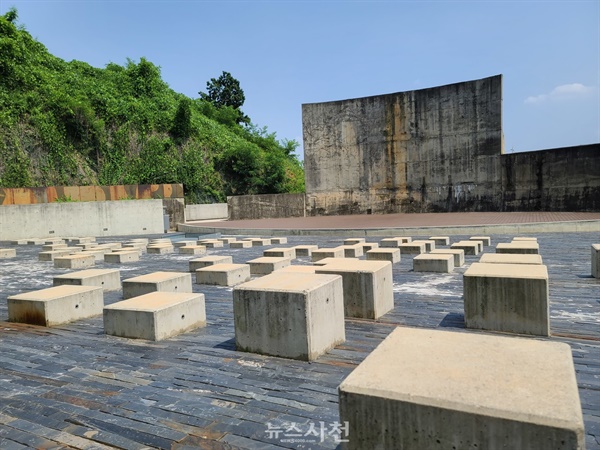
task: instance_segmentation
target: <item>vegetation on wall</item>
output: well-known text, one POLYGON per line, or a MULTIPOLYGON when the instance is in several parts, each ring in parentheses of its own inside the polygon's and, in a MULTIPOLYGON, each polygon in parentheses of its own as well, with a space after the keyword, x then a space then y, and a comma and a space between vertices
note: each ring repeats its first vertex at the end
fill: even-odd
POLYGON ((208 93, 195 100, 175 92, 162 80, 159 68, 143 57, 137 62, 129 59, 124 66, 111 63, 101 70, 79 61, 66 62, 52 55, 24 29, 16 25, 17 13, 14 9, 0 17, 0 187, 29 187, 63 185, 183 183, 187 202, 198 203, 223 201, 227 195, 296 192, 304 192, 303 169, 294 152, 298 144, 294 141, 277 141, 275 134, 253 124, 241 110, 245 98, 238 81, 226 72, 206 83, 208 93))

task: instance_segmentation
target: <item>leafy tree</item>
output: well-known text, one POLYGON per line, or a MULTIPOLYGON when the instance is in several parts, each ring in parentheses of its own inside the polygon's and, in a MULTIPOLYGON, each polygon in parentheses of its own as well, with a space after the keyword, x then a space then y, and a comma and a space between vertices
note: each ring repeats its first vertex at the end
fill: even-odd
POLYGON ((236 123, 249 123, 250 119, 240 110, 245 101, 245 96, 238 80, 233 77, 229 72, 224 71, 217 79, 211 78, 207 85, 207 93, 199 92, 202 99, 207 101, 219 108, 224 107, 230 107, 239 112, 236 123))
POLYGON ((191 107, 192 103, 190 99, 184 96, 179 102, 177 110, 173 121, 173 125, 171 129, 171 134, 178 142, 182 142, 188 139, 191 135, 193 131, 192 121, 191 123, 192 115, 191 107))

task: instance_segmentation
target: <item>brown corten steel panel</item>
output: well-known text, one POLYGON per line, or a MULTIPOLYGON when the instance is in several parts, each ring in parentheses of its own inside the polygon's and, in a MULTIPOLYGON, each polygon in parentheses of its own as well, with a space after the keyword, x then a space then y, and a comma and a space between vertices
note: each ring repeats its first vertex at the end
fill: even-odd
POLYGON ((34 203, 33 200, 33 196, 31 190, 26 188, 13 188, 13 204, 18 205, 30 204, 34 203))
POLYGON ((79 196, 80 201, 84 202, 95 201, 95 188, 92 186, 81 186, 79 189, 79 196))
POLYGON ((136 198, 143 199, 151 199, 152 197, 151 185, 138 185, 138 197, 136 198))
POLYGON ((107 195, 105 190, 104 187, 100 186, 94 186, 95 201, 106 201, 107 199, 107 195))
POLYGON ((8 188, 0 188, 0 205, 9 205, 14 204, 14 198, 12 189, 8 188))

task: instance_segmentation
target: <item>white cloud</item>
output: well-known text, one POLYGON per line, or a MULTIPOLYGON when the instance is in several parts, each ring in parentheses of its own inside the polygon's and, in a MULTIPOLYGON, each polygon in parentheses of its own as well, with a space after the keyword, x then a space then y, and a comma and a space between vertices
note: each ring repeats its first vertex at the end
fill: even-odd
POLYGON ((557 86, 550 93, 533 96, 530 96, 525 99, 525 103, 531 103, 529 104, 540 103, 546 101, 564 99, 580 98, 592 94, 596 89, 590 86, 586 86, 580 83, 574 83, 557 86))

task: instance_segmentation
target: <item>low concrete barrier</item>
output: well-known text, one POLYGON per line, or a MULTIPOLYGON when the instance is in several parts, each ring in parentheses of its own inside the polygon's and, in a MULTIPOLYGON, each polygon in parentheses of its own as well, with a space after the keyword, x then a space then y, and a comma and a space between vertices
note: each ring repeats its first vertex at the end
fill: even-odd
POLYGON ((185 221, 216 220, 228 218, 228 203, 215 203, 213 204, 194 204, 185 206, 185 221))

